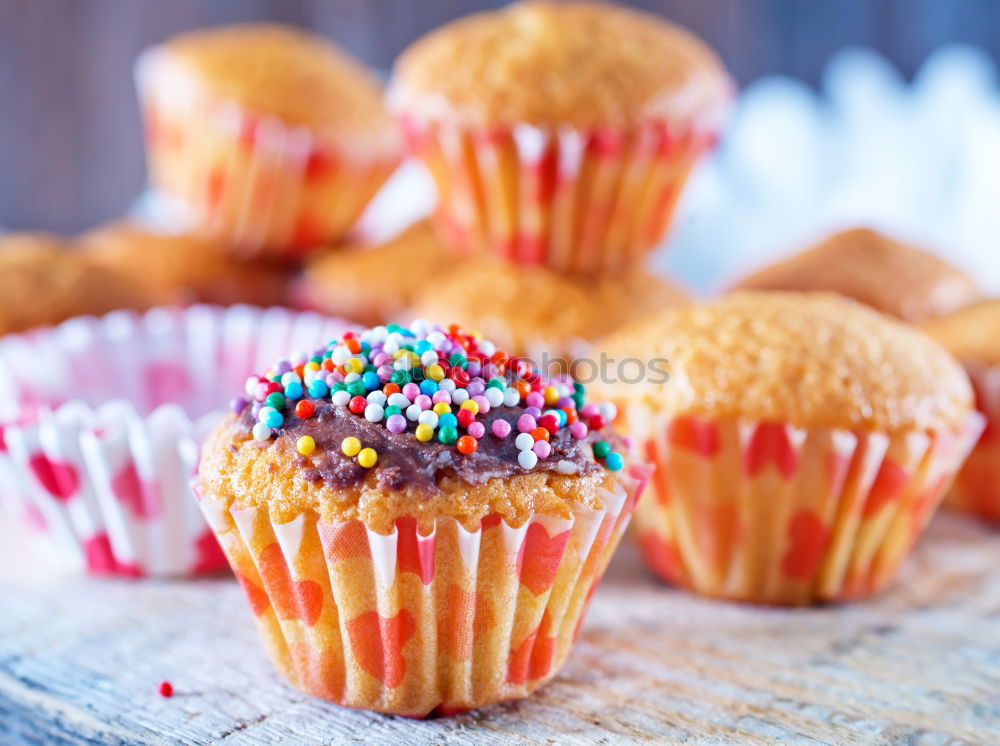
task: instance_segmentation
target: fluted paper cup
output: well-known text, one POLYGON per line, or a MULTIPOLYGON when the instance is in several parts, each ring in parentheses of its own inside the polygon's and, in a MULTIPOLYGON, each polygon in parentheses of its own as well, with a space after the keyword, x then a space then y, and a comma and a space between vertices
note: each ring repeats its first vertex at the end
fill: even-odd
POLYGON ((557 271, 592 275, 620 271, 641 261, 663 238, 691 168, 716 141, 716 128, 688 126, 682 129, 656 122, 630 130, 605 130, 543 129, 526 123, 488 131, 469 130, 443 123, 426 123, 403 117, 402 122, 411 152, 427 165, 439 191, 437 222, 451 245, 463 255, 487 251, 513 263, 544 266, 557 271))
POLYGON ((716 421, 691 417, 660 417, 642 431, 647 456, 656 464, 650 495, 637 510, 635 533, 646 562, 652 570, 670 582, 708 596, 776 604, 796 604, 860 598, 881 591, 893 577, 925 527, 983 428, 983 417, 973 413, 963 430, 890 434, 746 421, 716 421))
POLYGON ((967 363, 966 368, 975 389, 977 407, 986 419, 986 426, 982 435, 960 471, 946 500, 946 506, 978 515, 991 521, 1000 522, 1000 366, 988 366, 981 364, 967 363))
POLYGON ((0 393, 3 399, 0 481, 10 512, 25 515, 68 567, 96 574, 128 576, 185 576, 224 569, 226 562, 191 497, 189 481, 196 467, 199 443, 233 391, 239 391, 246 376, 285 350, 314 346, 343 332, 345 323, 313 314, 300 314, 284 309, 195 306, 185 310, 155 309, 143 315, 122 311, 99 318, 79 317, 56 327, 0 339, 0 393))
POLYGON ((222 238, 241 256, 296 260, 310 250, 342 238, 401 161, 398 152, 385 150, 346 149, 337 143, 322 141, 306 127, 289 125, 279 119, 249 111, 234 102, 213 97, 195 85, 164 49, 153 47, 142 54, 136 64, 135 76, 143 115, 150 185, 176 199, 194 227, 222 238))
POLYGON ((341 705, 415 717, 451 713, 524 696, 551 679, 565 661, 590 596, 626 526, 649 471, 636 466, 603 495, 603 508, 596 510, 575 505, 568 520, 537 513, 519 527, 511 527, 497 515, 488 516, 471 532, 453 518, 438 518, 428 534, 421 534, 414 517, 399 518, 388 536, 376 533, 360 521, 324 522, 311 510, 285 523, 273 523, 266 508, 229 509, 223 496, 200 495, 200 504, 246 594, 266 646, 277 668, 298 689, 341 705))

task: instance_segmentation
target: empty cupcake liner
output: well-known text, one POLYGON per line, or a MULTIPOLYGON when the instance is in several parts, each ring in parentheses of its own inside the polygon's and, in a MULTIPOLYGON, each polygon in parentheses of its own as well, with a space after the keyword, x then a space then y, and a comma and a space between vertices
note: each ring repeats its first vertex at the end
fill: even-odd
POLYGON ((687 417, 661 417, 644 430, 646 454, 656 465, 650 497, 636 511, 636 536, 648 566, 668 581, 709 596, 778 604, 805 604, 817 601, 860 598, 881 590, 892 578, 922 532, 983 428, 983 418, 974 412, 961 430, 891 434, 746 421, 717 421, 687 417))
POLYGON ((56 327, 0 338, 0 393, 5 404, 0 453, 0 485, 10 512, 23 514, 69 568, 100 574, 128 576, 184 576, 223 569, 226 563, 190 494, 189 481, 196 468, 199 443, 234 391, 240 391, 247 374, 265 368, 284 351, 304 347, 309 350, 344 331, 345 323, 313 314, 299 314, 283 309, 195 306, 185 310, 155 309, 143 315, 122 311, 99 318, 79 317, 56 327))
POLYGON ((545 266, 558 271, 593 274, 618 271, 639 262, 662 239, 691 168, 715 141, 715 131, 688 125, 681 130, 658 122, 627 131, 609 130, 542 129, 528 124, 486 131, 469 130, 438 123, 426 124, 403 118, 403 125, 411 151, 427 165, 440 193, 436 218, 446 238, 460 253, 473 254, 484 249, 513 263, 545 266))
POLYGON ((516 529, 495 514, 483 519, 479 528, 469 532, 454 518, 438 518, 429 534, 421 535, 415 518, 398 518, 390 535, 379 535, 360 521, 324 522, 311 510, 281 524, 270 519, 266 508, 228 509, 225 498, 202 494, 200 503, 244 589, 268 651, 281 673, 300 690, 345 706, 419 717, 432 713, 445 714, 525 696, 552 678, 566 659, 586 605, 625 528, 648 475, 648 468, 636 467, 602 495, 602 510, 574 506, 568 519, 536 514, 516 529))
POLYGON ((950 507, 975 514, 990 520, 1000 522, 1000 366, 989 366, 967 362, 966 367, 976 393, 977 407, 986 419, 986 426, 980 439, 957 476, 945 503, 950 507))
POLYGON ((307 127, 287 125, 278 118, 252 113, 232 101, 215 99, 199 87, 163 48, 150 48, 138 58, 135 75, 145 126, 145 137, 151 185, 178 200, 192 225, 223 238, 243 257, 299 258, 304 252, 344 236, 401 160, 396 153, 347 149, 337 143, 319 141, 307 127))

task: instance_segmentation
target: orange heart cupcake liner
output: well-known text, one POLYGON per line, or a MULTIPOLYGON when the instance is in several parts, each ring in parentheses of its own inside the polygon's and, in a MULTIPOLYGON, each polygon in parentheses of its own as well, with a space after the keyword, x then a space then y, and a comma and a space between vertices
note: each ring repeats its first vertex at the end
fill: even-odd
POLYGON ((171 61, 169 53, 154 47, 141 55, 136 66, 136 79, 143 118, 150 184, 173 200, 175 212, 197 229, 225 240, 243 258, 296 259, 315 247, 342 238, 400 162, 395 154, 347 150, 331 142, 321 142, 306 126, 291 127, 275 117, 261 116, 228 100, 220 100, 197 89, 171 61))
POLYGON ((671 583, 713 597, 786 605, 861 598, 878 592, 890 582, 932 516, 983 427, 983 417, 973 413, 963 430, 891 434, 747 421, 717 421, 686 416, 658 418, 643 429, 646 455, 657 466, 651 482, 651 494, 636 511, 635 535, 648 566, 671 583))
POLYGON ((571 129, 548 130, 525 124, 485 131, 471 130, 451 125, 403 118, 402 123, 411 152, 426 164, 440 193, 436 217, 445 238, 461 255, 486 251, 512 263, 544 266, 557 271, 590 274, 621 271, 637 263, 660 242, 669 225, 679 197, 692 167, 716 140, 714 131, 689 128, 679 130, 658 122, 625 131, 609 129, 582 131, 571 129))
POLYGON ((603 498, 603 510, 574 506, 568 519, 536 513, 520 527, 512 527, 495 514, 484 518, 477 530, 468 531, 454 518, 438 518, 427 535, 420 532, 415 518, 398 518, 390 535, 377 534, 360 521, 324 522, 312 510, 284 523, 273 523, 265 508, 227 509, 225 499, 202 494, 201 506, 245 592, 270 655, 279 671, 297 688, 340 705, 419 717, 456 712, 526 695, 551 679, 566 659, 588 601, 628 523, 649 471, 635 466, 603 498))
POLYGON ((1000 366, 991 366, 967 364, 966 368, 975 391, 977 408, 986 419, 986 425, 981 437, 958 474, 946 501, 949 507, 975 514, 990 520, 1000 522, 1000 366))

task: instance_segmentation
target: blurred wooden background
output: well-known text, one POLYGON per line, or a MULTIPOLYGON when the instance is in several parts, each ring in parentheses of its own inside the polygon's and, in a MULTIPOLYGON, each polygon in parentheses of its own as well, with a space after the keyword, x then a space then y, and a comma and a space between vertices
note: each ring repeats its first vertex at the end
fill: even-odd
MULTIPOLYGON (((142 48, 186 28, 244 20, 272 19, 312 26, 385 71, 406 43, 438 24, 478 8, 505 4, 489 0, 169 0, 154 2, 130 0, 0 0, 0 226, 75 231, 121 213, 142 188, 143 167, 139 125, 131 77, 131 62, 142 48)), ((859 45, 878 49, 909 76, 939 44, 963 42, 980 46, 1000 61, 1000 0, 641 0, 632 4, 655 10, 694 30, 718 49, 740 84, 769 73, 791 74, 815 85, 827 57, 844 46, 859 45)))

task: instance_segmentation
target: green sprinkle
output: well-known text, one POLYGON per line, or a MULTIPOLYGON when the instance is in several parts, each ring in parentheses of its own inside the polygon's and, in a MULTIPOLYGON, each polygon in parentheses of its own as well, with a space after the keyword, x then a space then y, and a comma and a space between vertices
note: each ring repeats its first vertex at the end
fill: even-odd
POLYGON ((401 414, 402 412, 399 406, 391 405, 385 408, 384 413, 385 419, 394 414, 401 414))
POLYGON ((367 390, 361 379, 359 379, 352 382, 346 386, 346 390, 353 396, 366 396, 367 390))
POLYGON ((284 395, 278 392, 273 392, 267 396, 264 403, 268 406, 280 411, 285 405, 285 399, 284 395))
POLYGON ((611 453, 610 446, 607 442, 601 441, 594 444, 593 449, 595 458, 605 460, 609 455, 611 453))
POLYGON ((458 437, 458 433, 456 428, 452 426, 439 427, 438 434, 438 438, 441 443, 448 445, 455 443, 458 437))
POLYGON ((453 353, 448 360, 449 365, 453 367, 459 367, 464 370, 467 366, 467 359, 462 353, 453 353))

